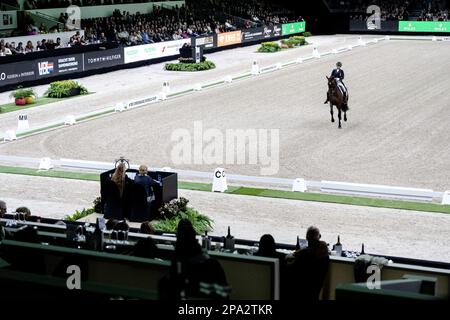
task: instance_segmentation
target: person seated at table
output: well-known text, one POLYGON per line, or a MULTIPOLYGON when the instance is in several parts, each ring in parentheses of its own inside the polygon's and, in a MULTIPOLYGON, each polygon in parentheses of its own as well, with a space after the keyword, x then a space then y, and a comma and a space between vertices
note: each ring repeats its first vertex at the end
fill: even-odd
POLYGON ((159 284, 159 293, 161 299, 176 299, 179 293, 178 281, 183 280, 187 280, 185 289, 188 297, 201 296, 200 287, 201 283, 210 285, 227 286, 227 280, 223 268, 217 260, 212 258, 205 252, 202 249, 196 238, 196 232, 191 222, 187 219, 183 217, 178 224, 174 258, 171 263, 170 274, 162 279, 159 284))
POLYGON ((289 282, 290 286, 289 295, 287 295, 290 299, 313 300, 318 300, 325 278, 329 268, 329 255, 327 243, 321 240, 321 235, 319 229, 316 227, 312 226, 307 229, 306 238, 308 242, 308 247, 299 250, 294 253, 294 262, 287 267, 291 269, 289 273, 290 277, 289 282))
POLYGON ((152 238, 148 237, 148 238, 139 239, 136 243, 131 253, 134 257, 135 256, 143 258, 154 258, 158 257, 158 249, 155 243, 152 238))
POLYGON ((147 195, 147 202, 149 203, 155 199, 153 187, 156 186, 160 185, 160 183, 151 178, 147 173, 148 173, 148 167, 145 165, 141 165, 139 168, 139 172, 135 177, 134 181, 138 184, 143 186, 145 188, 147 195))
POLYGON ((18 215, 19 220, 24 220, 28 221, 31 216, 31 212, 29 208, 25 207, 20 207, 15 210, 15 211, 18 215))
POLYGON ((113 230, 118 223, 120 221, 115 219, 110 219, 106 222, 105 226, 106 224, 106 230, 113 230))
POLYGON ((155 234, 156 232, 155 227, 148 221, 146 221, 142 223, 140 227, 140 233, 147 234, 155 234))

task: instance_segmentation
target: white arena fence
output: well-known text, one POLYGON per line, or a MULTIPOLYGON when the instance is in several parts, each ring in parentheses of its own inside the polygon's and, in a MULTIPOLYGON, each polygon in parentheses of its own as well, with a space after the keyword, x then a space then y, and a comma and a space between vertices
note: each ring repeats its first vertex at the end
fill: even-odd
MULTIPOLYGON (((304 180, 305 188, 303 192, 307 190, 318 190, 322 192, 377 197, 384 198, 423 201, 429 202, 435 199, 441 199, 442 204, 449 204, 450 191, 438 192, 430 189, 402 187, 368 184, 350 183, 324 180, 320 181, 304 180)), ((106 171, 114 168, 115 162, 107 162, 91 161, 60 158, 62 159, 38 158, 11 156, 0 155, 0 162, 21 166, 32 167, 43 170, 55 168, 100 172, 106 171)), ((281 178, 265 176, 252 176, 232 174, 227 174, 226 179, 231 182, 239 184, 243 186, 248 185, 266 185, 292 188, 298 179, 281 178)), ((207 172, 188 170, 171 169, 167 167, 161 168, 153 168, 151 170, 176 172, 181 179, 198 179, 210 181, 214 181, 215 177, 214 172, 207 172)), ((130 164, 130 168, 134 169, 138 169, 139 165, 130 164)))

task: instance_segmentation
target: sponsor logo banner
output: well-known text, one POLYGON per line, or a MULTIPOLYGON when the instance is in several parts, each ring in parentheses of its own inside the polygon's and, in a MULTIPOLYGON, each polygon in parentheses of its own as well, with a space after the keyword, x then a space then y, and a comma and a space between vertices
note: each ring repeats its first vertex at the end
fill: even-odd
MULTIPOLYGON (((246 42, 253 41, 261 40, 265 38, 265 32, 266 32, 265 28, 261 28, 263 27, 259 28, 254 28, 246 29, 242 31, 242 42, 246 42)), ((273 29, 269 32, 272 33, 273 29)))
POLYGON ((263 30, 263 38, 266 39, 277 37, 280 37, 282 32, 281 25, 276 25, 272 26, 266 26, 262 28, 263 30))
POLYGON ((69 55, 57 57, 50 57, 43 59, 35 60, 35 64, 36 70, 35 74, 37 79, 46 77, 50 77, 58 75, 80 72, 83 71, 83 54, 75 54, 73 55, 69 55))
POLYGON ((201 37, 193 38, 193 42, 192 45, 197 47, 212 48, 216 47, 216 36, 214 35, 210 35, 212 36, 201 37))
POLYGON ((221 33, 217 35, 217 46, 219 47, 232 45, 241 43, 242 41, 242 33, 239 29, 239 31, 235 31, 231 32, 221 33))
POLYGON ((181 40, 169 41, 137 46, 129 47, 124 47, 124 61, 126 64, 129 63, 147 60, 164 57, 170 56, 179 55, 179 49, 185 44, 190 44, 192 39, 183 39, 181 40))
POLYGON ((399 25, 398 30, 400 32, 441 32, 450 33, 450 21, 445 22, 443 21, 399 21, 399 25))
POLYGON ((124 53, 122 48, 117 48, 101 51, 96 51, 84 53, 84 70, 90 70, 114 66, 124 64, 124 53))
POLYGON ((296 22, 292 23, 282 24, 282 34, 283 36, 286 35, 296 34, 304 32, 306 27, 306 22, 302 21, 304 22, 296 22))
POLYGON ((0 65, 0 86, 22 82, 35 80, 35 71, 33 61, 26 61, 24 62, 19 62, 7 64, 0 65))
POLYGON ((350 20, 349 30, 352 31, 389 31, 394 32, 398 31, 398 21, 381 21, 380 29, 374 28, 372 23, 371 25, 370 22, 357 20, 350 20))

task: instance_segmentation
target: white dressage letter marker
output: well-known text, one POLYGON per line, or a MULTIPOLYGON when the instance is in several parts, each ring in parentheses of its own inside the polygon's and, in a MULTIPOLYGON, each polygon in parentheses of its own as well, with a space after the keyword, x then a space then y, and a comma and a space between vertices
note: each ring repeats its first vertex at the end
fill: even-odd
POLYGON ((164 83, 163 81, 162 92, 166 94, 170 93, 170 87, 169 82, 165 81, 164 83))
POLYGON ((316 58, 320 58, 320 54, 317 47, 314 47, 313 52, 313 57, 316 58))
POLYGON ((254 61, 253 61, 251 73, 253 75, 258 75, 260 73, 260 69, 258 64, 256 60, 254 61))
POLYGON ((358 45, 363 46, 367 45, 366 44, 363 40, 361 36, 359 36, 358 41, 358 45))
POLYGON ((302 178, 298 178, 294 180, 292 187, 292 191, 295 192, 306 192, 307 190, 306 183, 304 179, 302 178))
POLYGON ((442 199, 442 204, 445 205, 450 205, 450 190, 446 190, 448 191, 445 191, 442 199))
POLYGON ((50 158, 46 157, 45 158, 41 158, 40 161, 39 166, 39 170, 49 170, 53 168, 52 162, 50 158))
POLYGON ((28 130, 29 128, 28 116, 25 114, 20 114, 18 117, 18 126, 17 131, 21 131, 28 130))
POLYGON ((301 58, 297 58, 296 61, 298 63, 303 63, 303 59, 301 58))
POLYGON ((214 172, 213 182, 212 191, 215 192, 224 192, 228 189, 227 186, 227 180, 225 174, 225 169, 223 168, 216 168, 214 172))
POLYGON ((226 76, 224 80, 226 83, 231 83, 232 81, 232 77, 230 76, 226 76))
POLYGON ((202 85, 200 84, 195 84, 193 88, 195 91, 201 91, 202 89, 202 85))

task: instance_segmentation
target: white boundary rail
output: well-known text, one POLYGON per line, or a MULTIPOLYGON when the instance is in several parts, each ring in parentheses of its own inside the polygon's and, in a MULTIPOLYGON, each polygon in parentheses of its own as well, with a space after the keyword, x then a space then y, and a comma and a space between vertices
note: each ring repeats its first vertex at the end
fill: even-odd
MULTIPOLYGON (((316 181, 308 180, 306 183, 307 188, 333 193, 342 193, 354 195, 374 196, 384 198, 391 198, 426 201, 431 201, 435 198, 443 198, 445 192, 436 192, 430 189, 399 187, 380 185, 351 183, 331 181, 316 181)), ((114 167, 114 162, 104 162, 70 159, 60 158, 62 159, 50 161, 54 168, 73 169, 99 172, 109 170, 114 167)), ((273 185, 287 187, 291 187, 296 179, 259 176, 252 176, 228 174, 226 179, 233 182, 252 184, 273 185)), ((24 166, 30 166, 38 168, 41 161, 40 158, 9 156, 0 155, 0 162, 24 166)), ((207 172, 188 170, 169 169, 172 172, 176 172, 180 178, 188 179, 205 179, 211 181, 213 180, 213 172, 207 172)), ((138 165, 129 164, 131 168, 137 169, 138 165)), ((164 168, 151 168, 154 170, 164 170, 164 168)))

